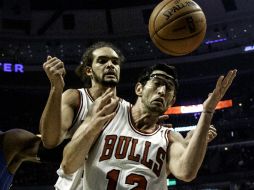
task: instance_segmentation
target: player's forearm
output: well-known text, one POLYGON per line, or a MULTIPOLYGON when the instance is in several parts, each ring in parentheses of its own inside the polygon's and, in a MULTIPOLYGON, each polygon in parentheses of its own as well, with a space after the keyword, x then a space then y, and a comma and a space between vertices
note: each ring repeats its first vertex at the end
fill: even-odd
POLYGON ((72 139, 64 149, 63 155, 63 159, 61 165, 62 168, 65 174, 71 174, 73 173, 83 165, 90 149, 100 133, 101 132, 94 127, 86 125, 81 125, 77 131, 75 133, 72 139))
POLYGON ((196 128, 189 142, 187 147, 182 156, 181 159, 182 168, 186 171, 186 176, 188 176, 189 180, 193 180, 196 176, 199 169, 200 168, 204 158, 206 152, 207 146, 207 136, 212 118, 213 114, 211 113, 202 113, 196 128))
POLYGON ((42 141, 45 147, 48 148, 53 148, 58 145, 61 140, 61 106, 62 94, 62 90, 60 89, 51 88, 50 94, 48 100, 41 117, 40 122, 40 132, 42 136, 42 141))

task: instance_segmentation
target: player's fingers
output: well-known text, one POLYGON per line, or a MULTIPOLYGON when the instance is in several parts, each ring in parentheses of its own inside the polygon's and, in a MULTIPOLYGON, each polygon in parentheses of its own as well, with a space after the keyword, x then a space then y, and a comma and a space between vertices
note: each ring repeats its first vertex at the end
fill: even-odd
POLYGON ((208 127, 211 128, 216 129, 214 125, 213 124, 208 127))
POLYGON ((210 133, 209 135, 208 133, 207 140, 209 142, 210 142, 218 135, 214 135, 210 133))
POLYGON ((60 62, 62 62, 62 61, 55 57, 53 58, 48 61, 47 61, 43 64, 43 68, 46 70, 48 70, 52 68, 54 66, 60 62))
POLYGON ((98 109, 100 110, 99 113, 101 115, 106 115, 114 111, 115 110, 117 105, 119 101, 119 98, 115 98, 113 99, 112 99, 110 103, 106 105, 101 108, 98 109))
POLYGON ((209 133, 216 134, 217 134, 217 131, 215 130, 210 129, 209 132, 209 133))
POLYGON ((162 122, 168 119, 170 117, 167 115, 161 115, 160 117, 159 115, 158 122, 158 123, 162 122))
POLYGON ((224 96, 224 95, 232 83, 232 82, 236 75, 236 70, 230 70, 227 74, 223 81, 222 80, 221 89, 221 95, 224 96))
POLYGON ((215 131, 210 131, 209 130, 208 135, 210 138, 215 138, 217 136, 217 132, 215 131))
POLYGON ((53 62, 52 63, 52 67, 58 69, 56 68, 60 68, 64 67, 64 63, 59 59, 58 59, 53 62))
POLYGON ((52 59, 54 60, 50 61, 48 65, 51 67, 49 68, 53 68, 57 66, 62 65, 64 66, 64 63, 59 59, 52 59))
POLYGON ((109 121, 113 119, 116 113, 117 112, 113 112, 113 113, 106 115, 102 117, 101 118, 101 122, 103 122, 103 124, 104 124, 109 121))
POLYGON ((223 82, 223 87, 227 86, 227 85, 232 79, 233 78, 234 78, 236 74, 236 70, 230 70, 227 74, 223 82))
POLYGON ((216 84, 216 89, 217 89, 221 88, 222 82, 224 78, 223 74, 222 76, 219 77, 216 84))
POLYGON ((64 68, 60 68, 62 69, 55 70, 53 73, 53 74, 62 76, 63 77, 64 76, 66 71, 65 70, 64 68))
POLYGON ((229 88, 233 81, 236 76, 237 70, 235 69, 236 70, 232 70, 228 72, 226 79, 227 79, 223 85, 223 86, 225 89, 226 92, 228 88, 229 88))
POLYGON ((47 57, 47 61, 48 61, 53 58, 49 55, 47 57))
POLYGON ((63 69, 62 76, 64 77, 66 75, 66 71, 64 67, 63 69))
POLYGON ((213 126, 215 125, 210 125, 209 130, 216 131, 217 129, 213 126))
POLYGON ((101 100, 105 99, 105 97, 109 96, 107 95, 113 92, 113 89, 111 88, 109 88, 107 89, 106 90, 100 97, 100 99, 103 99, 101 100))
POLYGON ((232 70, 230 70, 227 74, 222 82, 222 88, 226 88, 230 77, 232 74, 232 70))
POLYGON ((50 64, 55 61, 60 59, 56 58, 58 57, 52 57, 54 58, 50 57, 52 58, 47 59, 46 63, 50 64))
POLYGON ((51 64, 50 70, 57 70, 63 68, 64 68, 64 63, 63 62, 59 60, 60 61, 56 61, 51 64))
POLYGON ((208 133, 214 136, 217 136, 217 132, 215 131, 211 131, 208 133))
POLYGON ((209 132, 215 132, 216 134, 217 129, 212 125, 210 125, 209 130, 209 132))
POLYGON ((59 62, 57 63, 53 66, 47 69, 47 72, 51 73, 51 75, 59 75, 64 76, 66 72, 64 67, 63 62, 59 62))
POLYGON ((114 92, 112 91, 108 91, 107 89, 107 92, 106 92, 97 100, 100 101, 100 104, 103 108, 106 104, 110 103, 111 98, 113 98, 114 94, 114 92))
POLYGON ((104 94, 97 98, 94 102, 92 106, 93 109, 91 109, 91 113, 93 112, 95 113, 99 113, 97 112, 102 111, 102 109, 106 106, 108 105, 106 104, 110 104, 110 99, 112 98, 113 94, 113 92, 105 92, 104 94))

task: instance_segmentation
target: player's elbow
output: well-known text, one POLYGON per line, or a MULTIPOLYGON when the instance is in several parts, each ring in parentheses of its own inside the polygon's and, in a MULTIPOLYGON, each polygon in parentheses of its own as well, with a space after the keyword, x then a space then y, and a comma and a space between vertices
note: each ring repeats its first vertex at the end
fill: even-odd
POLYGON ((69 175, 75 172, 71 169, 71 168, 64 164, 61 166, 64 173, 64 174, 69 175))
POLYGON ((197 171, 196 171, 191 167, 188 166, 190 165, 184 166, 184 164, 180 164, 179 168, 178 166, 176 170, 173 171, 175 172, 172 172, 173 175, 180 180, 184 181, 185 182, 189 182, 195 179, 197 175, 197 171))
POLYGON ((184 172, 180 175, 178 176, 178 180, 179 179, 185 182, 190 182, 196 178, 197 174, 196 172, 190 171, 186 171, 184 172))
POLYGON ((73 168, 71 164, 70 164, 64 160, 63 160, 61 164, 61 167, 64 173, 64 174, 69 175, 73 174, 77 169, 73 168))
POLYGON ((69 152, 70 148, 68 145, 70 144, 66 145, 63 151, 63 158, 61 163, 61 167, 64 173, 64 174, 68 175, 72 174, 78 170, 81 165, 82 164, 78 165, 80 164, 77 162, 75 155, 74 158, 72 152, 69 152))
POLYGON ((183 175, 182 180, 186 182, 190 182, 196 178, 196 175, 190 174, 188 174, 184 176, 183 175))
POLYGON ((42 136, 41 141, 42 139, 43 146, 47 149, 52 149, 58 146, 58 144, 59 144, 57 140, 51 141, 50 141, 42 136))

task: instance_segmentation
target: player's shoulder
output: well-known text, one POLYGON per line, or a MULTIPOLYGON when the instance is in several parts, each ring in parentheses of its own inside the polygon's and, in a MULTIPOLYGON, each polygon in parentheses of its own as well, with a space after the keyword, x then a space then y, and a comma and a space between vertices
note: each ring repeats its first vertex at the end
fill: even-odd
POLYGON ((79 90, 77 89, 68 89, 64 91, 63 95, 67 95, 68 97, 68 95, 75 96, 76 94, 76 97, 79 93, 79 90))
POLYGON ((181 142, 183 140, 183 136, 178 132, 173 130, 169 130, 170 132, 168 134, 168 139, 172 142, 181 142))
POLYGON ((78 105, 80 97, 80 94, 78 89, 66 89, 68 90, 64 91, 63 96, 63 103, 66 104, 74 105, 78 105))

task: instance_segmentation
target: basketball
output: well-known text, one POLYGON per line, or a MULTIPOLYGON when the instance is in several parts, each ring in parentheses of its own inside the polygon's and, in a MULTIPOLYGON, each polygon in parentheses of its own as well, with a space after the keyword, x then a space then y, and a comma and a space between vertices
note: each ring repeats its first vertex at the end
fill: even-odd
POLYGON ((154 8, 149 20, 149 34, 154 44, 158 48, 163 52, 170 55, 177 56, 185 55, 192 52, 199 47, 203 40, 205 36, 206 32, 206 20, 205 15, 199 5, 195 2, 191 0, 164 0, 154 8))

